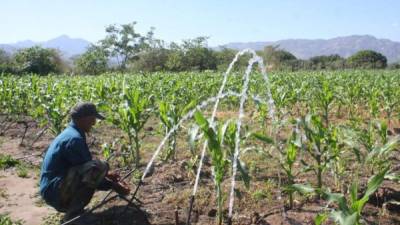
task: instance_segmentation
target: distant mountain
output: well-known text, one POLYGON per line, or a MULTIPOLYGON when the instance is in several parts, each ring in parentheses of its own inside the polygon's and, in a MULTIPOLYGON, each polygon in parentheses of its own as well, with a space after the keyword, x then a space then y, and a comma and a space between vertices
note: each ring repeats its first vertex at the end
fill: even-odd
POLYGON ((71 38, 66 35, 63 35, 47 41, 41 42, 34 42, 30 40, 20 41, 16 43, 10 44, 0 44, 0 48, 4 49, 7 52, 12 53, 19 49, 23 48, 27 48, 31 47, 35 45, 39 45, 45 48, 54 48, 60 50, 64 58, 70 58, 71 56, 78 55, 84 53, 91 43, 86 40, 78 38, 71 38))
POLYGON ((343 57, 348 57, 360 50, 374 50, 386 56, 389 62, 400 62, 400 42, 397 42, 386 39, 378 39, 369 35, 351 35, 353 36, 338 37, 330 39, 317 39, 313 40, 305 39, 293 39, 281 40, 273 42, 259 42, 237 43, 229 43, 219 47, 224 47, 242 50, 240 49, 251 48, 257 50, 262 50, 265 46, 272 45, 279 45, 280 48, 290 52, 300 59, 307 59, 314 56, 323 55, 337 54, 343 57))
MULTIPOLYGON (((354 35, 352 36, 338 37, 330 39, 317 39, 313 40, 305 39, 293 39, 281 40, 273 42, 259 42, 237 43, 229 43, 214 49, 219 49, 222 47, 226 47, 241 50, 239 49, 250 48, 257 50, 262 50, 265 46, 272 45, 279 45, 280 48, 290 52, 300 59, 307 59, 314 56, 323 55, 338 54, 343 57, 348 57, 360 50, 373 50, 381 53, 387 57, 389 62, 400 62, 400 42, 397 42, 386 39, 378 39, 369 35, 354 35)), ((21 48, 31 47, 35 45, 41 45, 42 47, 59 49, 62 53, 64 58, 69 58, 72 56, 82 54, 91 43, 86 40, 78 38, 71 38, 65 34, 56 38, 42 42, 34 42, 30 40, 26 40, 11 44, 0 44, 0 48, 5 50, 7 52, 12 53, 21 48)))
POLYGON ((8 53, 12 53, 15 52, 16 49, 12 46, 7 44, 0 44, 0 49, 1 49, 8 53))

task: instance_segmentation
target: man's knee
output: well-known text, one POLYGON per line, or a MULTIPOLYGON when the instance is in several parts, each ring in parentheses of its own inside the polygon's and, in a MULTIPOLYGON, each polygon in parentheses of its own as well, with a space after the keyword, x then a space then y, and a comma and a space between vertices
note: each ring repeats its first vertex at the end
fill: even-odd
POLYGON ((91 161, 101 174, 102 173, 107 173, 109 169, 109 166, 107 162, 100 160, 93 160, 91 161))
POLYGON ((88 162, 83 165, 82 176, 82 182, 86 183, 89 187, 96 188, 99 183, 103 180, 107 173, 109 169, 109 166, 107 162, 99 160, 93 160, 88 162))

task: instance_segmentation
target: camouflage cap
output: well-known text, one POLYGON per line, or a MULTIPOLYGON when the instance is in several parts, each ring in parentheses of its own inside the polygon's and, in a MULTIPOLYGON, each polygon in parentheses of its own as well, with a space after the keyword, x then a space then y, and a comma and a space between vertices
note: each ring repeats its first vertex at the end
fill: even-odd
POLYGON ((77 119, 82 118, 88 116, 94 116, 99 119, 102 120, 106 118, 103 115, 99 114, 94 104, 89 102, 79 102, 81 103, 77 103, 72 109, 71 108, 70 115, 72 119, 77 119))

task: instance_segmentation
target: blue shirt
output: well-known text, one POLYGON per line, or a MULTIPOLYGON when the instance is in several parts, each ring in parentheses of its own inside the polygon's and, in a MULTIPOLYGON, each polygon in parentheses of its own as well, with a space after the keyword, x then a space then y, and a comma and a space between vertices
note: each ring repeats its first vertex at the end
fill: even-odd
POLYGON ((67 128, 63 132, 58 135, 50 145, 47 151, 42 164, 40 178, 40 193, 47 203, 57 209, 60 207, 59 196, 60 196, 59 189, 60 182, 65 178, 69 168, 79 165, 92 160, 92 156, 86 143, 86 138, 84 132, 79 129, 72 121, 67 128))

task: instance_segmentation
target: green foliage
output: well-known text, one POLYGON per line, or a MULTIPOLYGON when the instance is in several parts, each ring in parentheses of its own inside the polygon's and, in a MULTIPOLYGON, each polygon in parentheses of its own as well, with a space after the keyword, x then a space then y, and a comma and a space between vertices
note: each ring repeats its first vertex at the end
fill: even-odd
POLYGON ((173 43, 170 45, 171 49, 170 53, 166 62, 166 68, 172 71, 192 71, 217 70, 217 60, 216 56, 213 51, 207 47, 207 37, 198 37, 194 39, 183 40, 183 43, 180 45, 173 43))
POLYGON ((263 189, 259 190, 257 190, 252 193, 252 198, 256 200, 257 201, 259 201, 263 199, 268 199, 272 196, 270 196, 271 194, 265 190, 263 189))
POLYGON ((28 170, 26 166, 22 164, 19 164, 17 167, 17 173, 18 177, 24 178, 28 178, 29 177, 28 170))
MULTIPOLYGON (((289 196, 289 208, 293 208, 293 196, 295 192, 302 194, 306 194, 311 193, 315 191, 312 187, 308 185, 300 184, 295 183, 295 179, 298 173, 295 172, 294 168, 294 164, 297 159, 298 151, 301 150, 302 144, 300 138, 294 129, 291 136, 288 140, 286 144, 286 149, 280 153, 281 155, 279 164, 286 174, 288 180, 285 185, 284 190, 289 196)), ((275 142, 270 138, 258 133, 252 133, 252 136, 261 141, 267 144, 272 144, 275 142)))
POLYGON ((22 221, 18 220, 19 221, 14 221, 6 214, 0 214, 0 225, 22 225, 23 223, 22 221))
POLYGON ((213 167, 214 175, 214 180, 217 194, 218 216, 218 225, 222 224, 222 218, 223 192, 221 188, 221 184, 226 171, 226 166, 228 165, 228 161, 225 158, 224 153, 222 149, 221 142, 221 136, 216 133, 209 123, 200 112, 197 111, 195 114, 195 119, 197 123, 207 138, 208 142, 208 148, 211 154, 212 163, 213 167))
POLYGON ((279 49, 279 46, 266 46, 263 51, 262 55, 267 66, 272 69, 279 70, 294 70, 293 65, 294 67, 294 62, 297 60, 295 56, 289 52, 279 49))
POLYGON ((19 50, 15 55, 14 58, 16 71, 20 73, 32 73, 42 75, 46 75, 50 73, 59 73, 63 72, 63 68, 64 66, 59 53, 54 49, 49 49, 43 48, 39 46, 35 46, 33 47, 19 50))
MULTIPOLYGON (((113 24, 106 27, 106 36, 96 44, 89 47, 86 52, 74 59, 74 72, 81 74, 89 74, 94 75, 116 70, 125 71, 145 72, 168 71, 178 72, 185 71, 202 71, 211 70, 225 71, 238 51, 233 49, 225 48, 214 50, 207 46, 208 37, 197 37, 192 39, 182 40, 182 44, 172 43, 168 46, 161 40, 155 38, 153 26, 146 34, 139 34, 135 28, 136 22, 124 24, 113 24)), ((269 70, 286 71, 311 70, 333 70, 349 68, 364 68, 371 69, 387 67, 386 57, 373 51, 360 51, 346 60, 338 55, 316 56, 308 60, 297 59, 292 53, 281 49, 277 46, 266 46, 263 50, 258 52, 263 58, 269 70)), ((60 55, 56 50, 36 46, 21 50, 13 57, 8 56, 4 51, 0 51, 0 73, 34 73, 42 75, 65 72, 68 66, 61 60, 60 55)), ((234 70, 243 69, 247 64, 249 56, 244 54, 235 65, 234 70)), ((398 68, 398 63, 389 65, 391 69, 398 68)))
POLYGON ((3 73, 10 73, 14 72, 11 63, 11 56, 4 51, 5 50, 0 49, 0 74, 3 73))
POLYGON ((108 55, 106 51, 100 46, 93 45, 88 48, 86 52, 81 55, 74 60, 75 68, 77 73, 82 74, 88 74, 95 75, 103 73, 107 71, 108 67, 108 55))
POLYGON ((156 47, 149 49, 141 54, 139 58, 132 63, 132 71, 154 72, 159 71, 163 71, 167 70, 167 62, 170 52, 170 50, 165 48, 162 46, 158 47, 156 47))
POLYGON ((153 42, 154 28, 150 29, 145 36, 141 35, 142 34, 136 32, 135 28, 136 22, 131 23, 118 25, 110 25, 106 27, 106 31, 107 35, 104 39, 100 41, 102 48, 106 50, 109 56, 116 58, 118 63, 118 68, 121 70, 125 70, 130 62, 137 60, 140 56, 138 55, 152 46, 153 42))
POLYGON ((388 68, 393 70, 400 69, 400 62, 395 62, 397 63, 393 63, 389 64, 388 68))
POLYGON ((186 66, 184 63, 184 54, 182 50, 180 48, 178 44, 172 43, 171 46, 171 50, 170 50, 165 63, 167 70, 172 71, 183 71, 186 66))
MULTIPOLYGON (((390 131, 397 123, 400 111, 399 72, 386 70, 350 70, 346 71, 302 72, 275 72, 270 74, 271 90, 276 106, 279 128, 271 126, 271 118, 267 116, 268 104, 251 100, 266 91, 266 86, 258 72, 253 71, 248 92, 248 104, 245 109, 246 113, 239 140, 241 161, 237 162, 239 175, 244 185, 249 186, 250 182, 245 162, 257 172, 270 167, 268 159, 280 164, 275 170, 284 176, 282 186, 290 203, 290 195, 295 193, 306 194, 321 190, 333 182, 324 182, 332 177, 341 182, 340 189, 336 185, 335 190, 342 190, 343 194, 347 186, 357 179, 355 174, 361 173, 367 176, 383 169, 390 163, 399 141, 390 131), (289 135, 288 121, 299 121, 295 134, 289 135), (244 153, 255 151, 263 156, 255 159, 244 157, 244 153), (267 145, 253 145, 256 141, 247 137, 255 137, 267 145), (273 138, 262 135, 276 132, 280 132, 273 138), (305 181, 296 179, 299 172, 305 181), (319 182, 311 187, 305 184, 315 182, 319 182), (257 129, 256 133, 249 135, 253 128, 257 129), (300 119, 296 119, 303 115, 309 115, 300 119)), ((42 126, 50 128, 55 136, 62 129, 66 122, 65 116, 71 106, 81 100, 92 101, 99 104, 99 110, 105 113, 110 123, 124 132, 124 136, 115 140, 118 144, 118 148, 112 145, 104 146, 103 156, 108 159, 116 149, 123 151, 116 159, 128 163, 143 156, 139 151, 143 137, 150 132, 143 132, 144 125, 150 116, 167 130, 171 129, 187 110, 185 106, 192 102, 196 102, 193 106, 218 92, 222 80, 221 73, 205 72, 201 73, 195 72, 169 73, 159 73, 105 74, 97 77, 81 76, 54 76, 40 77, 35 75, 23 76, 0 75, 0 112, 8 117, 1 117, 0 129, 19 116, 30 116, 42 126), (156 116, 155 106, 159 110, 156 116)), ((202 116, 196 114, 195 123, 191 120, 184 122, 180 131, 198 125, 196 134, 190 136, 191 142, 192 157, 185 167, 191 170, 199 163, 196 142, 204 136, 209 144, 208 152, 212 163, 216 163, 216 181, 223 183, 229 174, 235 148, 236 123, 226 118, 233 117, 231 113, 238 105, 236 97, 221 99, 217 123, 211 124, 202 116), (204 135, 198 135, 199 129, 204 135)), ((233 74, 228 78, 227 87, 236 92, 240 90, 243 77, 233 74)), ((257 193, 252 197, 265 197, 269 191, 257 193)), ((357 216, 352 213, 347 221, 354 221, 357 216)), ((205 114, 210 113, 210 107, 205 107, 205 114)), ((350 209, 348 196, 345 204, 350 209)), ((217 193, 223 190, 216 185, 217 193)), ((319 222, 323 221, 324 215, 320 215, 319 222)), ((394 175, 390 175, 391 179, 399 179, 394 175)), ((316 192, 323 197, 323 192, 316 192)))
POLYGON ((136 166, 139 166, 140 160, 140 150, 141 142, 139 136, 139 134, 146 122, 150 116, 152 111, 151 107, 153 103, 153 99, 152 96, 143 97, 143 93, 139 90, 130 90, 124 89, 122 97, 124 101, 116 108, 107 107, 110 111, 117 110, 111 114, 117 114, 114 116, 109 118, 110 122, 111 122, 121 129, 127 134, 128 138, 128 148, 131 154, 131 157, 135 159, 136 166))
MULTIPOLYGON (((218 216, 218 224, 222 224, 222 217, 223 193, 221 188, 221 184, 225 175, 227 171, 227 167, 229 164, 233 165, 235 145, 235 140, 237 129, 236 123, 229 120, 226 123, 219 125, 215 128, 213 128, 207 119, 203 116, 201 112, 196 111, 194 115, 195 120, 198 125, 203 132, 207 140, 208 148, 210 152, 214 178, 214 181, 217 194, 218 216)), ((240 173, 240 176, 247 189, 250 185, 250 177, 247 170, 245 168, 244 163, 237 159, 237 168, 240 173)), ((241 140, 243 141, 246 139, 241 137, 241 140)))
POLYGON ((361 215, 362 211, 370 196, 379 188, 383 181, 385 176, 390 168, 387 167, 369 179, 365 193, 359 199, 358 190, 358 181, 356 181, 351 185, 350 190, 350 195, 348 201, 343 194, 339 193, 331 193, 327 191, 322 191, 324 198, 331 202, 337 203, 339 208, 336 210, 334 210, 330 213, 332 218, 341 225, 358 225, 362 223, 360 223, 361 215))
POLYGON ((5 155, 0 153, 0 169, 4 169, 12 167, 19 165, 19 161, 15 159, 14 159, 9 155, 5 155))
POLYGON ((381 69, 386 68, 387 64, 387 58, 383 55, 380 53, 370 50, 363 50, 356 53, 347 59, 349 65, 353 68, 374 69, 381 69))
MULTIPOLYGON (((222 71, 225 72, 237 53, 238 53, 238 51, 233 49, 225 48, 225 47, 220 50, 214 52, 217 62, 217 67, 218 71, 222 71)), ((235 63, 234 68, 235 69, 245 68, 249 59, 249 56, 245 56, 247 55, 240 57, 237 63, 235 63)))
POLYGON ((207 47, 207 37, 198 37, 191 40, 184 40, 182 46, 185 56, 186 70, 194 70, 198 71, 211 70, 216 70, 216 59, 214 54, 212 50, 207 47))
POLYGON ((314 162, 310 163, 304 160, 301 160, 301 163, 305 166, 304 171, 313 171, 317 177, 317 188, 321 189, 323 185, 323 174, 327 167, 333 160, 337 159, 338 152, 334 151, 337 147, 337 133, 336 129, 323 126, 322 119, 318 116, 312 115, 308 115, 301 119, 300 126, 304 130, 305 136, 307 140, 302 147, 306 152, 310 155, 314 162))
POLYGON ((324 56, 316 56, 309 59, 309 60, 311 64, 311 68, 309 68, 315 70, 328 69, 344 69, 345 67, 345 63, 346 63, 345 59, 336 54, 332 55, 324 56))
POLYGON ((168 149, 165 154, 163 158, 165 160, 172 159, 176 160, 176 144, 177 134, 179 131, 179 127, 175 127, 181 119, 183 115, 187 113, 189 109, 193 108, 196 104, 196 101, 191 101, 186 107, 182 107, 175 103, 170 103, 166 101, 160 101, 159 106, 159 117, 162 123, 165 128, 165 133, 166 135, 174 129, 168 140, 168 149))

